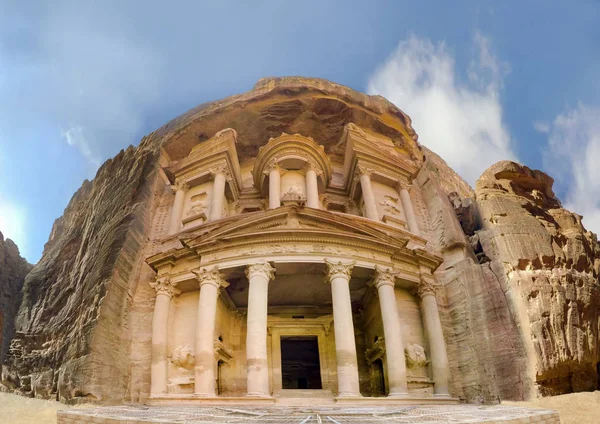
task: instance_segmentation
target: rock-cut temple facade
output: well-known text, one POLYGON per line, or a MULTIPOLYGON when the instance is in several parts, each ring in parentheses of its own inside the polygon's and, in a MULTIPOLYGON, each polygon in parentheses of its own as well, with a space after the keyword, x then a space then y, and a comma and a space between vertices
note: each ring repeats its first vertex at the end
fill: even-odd
POLYGON ((598 287, 599 249, 595 235, 582 228, 581 217, 562 208, 552 191, 551 177, 512 162, 499 162, 483 174, 474 191, 435 154, 419 144, 408 116, 381 97, 372 97, 326 81, 301 78, 262 79, 252 91, 190 110, 103 165, 92 182, 86 181, 55 225, 42 258, 26 279, 12 341, 3 361, 2 382, 12 390, 35 396, 71 400, 163 404, 205 402, 345 402, 412 403, 487 402, 598 388, 598 287))

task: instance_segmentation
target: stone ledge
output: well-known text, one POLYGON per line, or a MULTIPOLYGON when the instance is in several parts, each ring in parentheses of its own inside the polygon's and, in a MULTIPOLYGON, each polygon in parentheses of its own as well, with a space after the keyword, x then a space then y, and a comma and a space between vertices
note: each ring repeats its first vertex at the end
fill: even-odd
POLYGON ((552 410, 506 406, 446 405, 419 406, 415 405, 399 406, 359 407, 353 406, 339 407, 278 407, 272 406, 238 407, 232 405, 228 407, 210 406, 169 406, 159 407, 137 406, 119 406, 80 410, 65 410, 57 412, 57 424, 140 424, 159 423, 166 424, 223 423, 282 422, 311 424, 321 422, 352 423, 356 422, 383 423, 449 423, 524 424, 561 424, 558 413, 552 410))

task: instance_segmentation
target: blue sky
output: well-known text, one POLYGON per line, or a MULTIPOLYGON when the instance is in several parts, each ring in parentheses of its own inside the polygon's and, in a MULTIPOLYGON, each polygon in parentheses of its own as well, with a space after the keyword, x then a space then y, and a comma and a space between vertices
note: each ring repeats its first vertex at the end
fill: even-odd
POLYGON ((38 261, 52 225, 84 178, 92 179, 100 163, 130 144, 137 144, 141 137, 197 104, 248 90, 263 76, 301 75, 326 78, 362 91, 384 95, 410 115, 421 142, 440 154, 472 184, 484 169, 497 160, 510 158, 550 173, 557 181, 556 191, 565 205, 583 215, 587 228, 600 232, 600 121, 600 2, 392 1, 216 2, 86 1, 0 1, 0 231, 17 242, 29 262, 38 261))

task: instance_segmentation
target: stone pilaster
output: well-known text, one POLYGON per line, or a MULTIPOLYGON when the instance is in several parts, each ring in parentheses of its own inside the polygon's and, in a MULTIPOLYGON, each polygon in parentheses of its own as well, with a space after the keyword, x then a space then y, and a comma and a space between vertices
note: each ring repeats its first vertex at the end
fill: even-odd
POLYGON ((413 207, 412 200, 409 192, 407 186, 399 183, 398 190, 404 211, 409 231, 415 235, 420 236, 420 231, 417 222, 413 207))
POLYGON ((218 220, 222 218, 222 214, 225 197, 225 190, 228 174, 227 167, 223 165, 215 168, 211 169, 211 173, 214 177, 209 216, 209 221, 218 220))
POLYGON ((359 181, 360 181, 363 198, 365 211, 365 216, 371 220, 380 221, 379 214, 377 208, 375 196, 372 188, 370 171, 366 168, 360 167, 358 171, 359 171, 359 181))
POLYGON ((325 262, 328 268, 327 279, 331 285, 334 321, 334 328, 337 366, 338 388, 338 397, 356 397, 360 396, 359 377, 358 370, 355 338, 349 285, 354 262, 344 263, 325 260, 325 262))
POLYGON ((265 397, 270 395, 269 386, 269 376, 267 352, 267 323, 268 301, 268 283, 273 279, 275 269, 267 262, 249 265, 245 272, 249 282, 246 349, 247 361, 247 396, 254 396, 265 397))
POLYGON ((169 276, 168 276, 157 277, 155 281, 149 283, 151 287, 155 289, 156 295, 152 324, 152 347, 151 370, 151 396, 159 396, 167 393, 167 344, 168 322, 170 303, 172 297, 181 293, 171 281, 169 276))

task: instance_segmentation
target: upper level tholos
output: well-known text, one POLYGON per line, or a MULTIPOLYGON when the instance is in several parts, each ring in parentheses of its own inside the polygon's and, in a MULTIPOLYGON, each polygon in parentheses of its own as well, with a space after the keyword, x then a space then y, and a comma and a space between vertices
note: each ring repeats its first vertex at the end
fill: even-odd
POLYGON ((155 235, 157 239, 167 239, 180 233, 193 231, 208 223, 240 215, 293 205, 360 217, 404 231, 418 243, 423 243, 409 190, 420 165, 407 151, 397 147, 389 137, 371 132, 351 123, 345 126, 338 142, 328 153, 320 141, 303 134, 283 134, 265 141, 255 157, 240 154, 238 136, 235 130, 228 128, 222 129, 209 139, 199 143, 184 157, 178 160, 169 160, 168 154, 164 152, 161 163, 164 176, 174 193, 168 219, 155 235))

